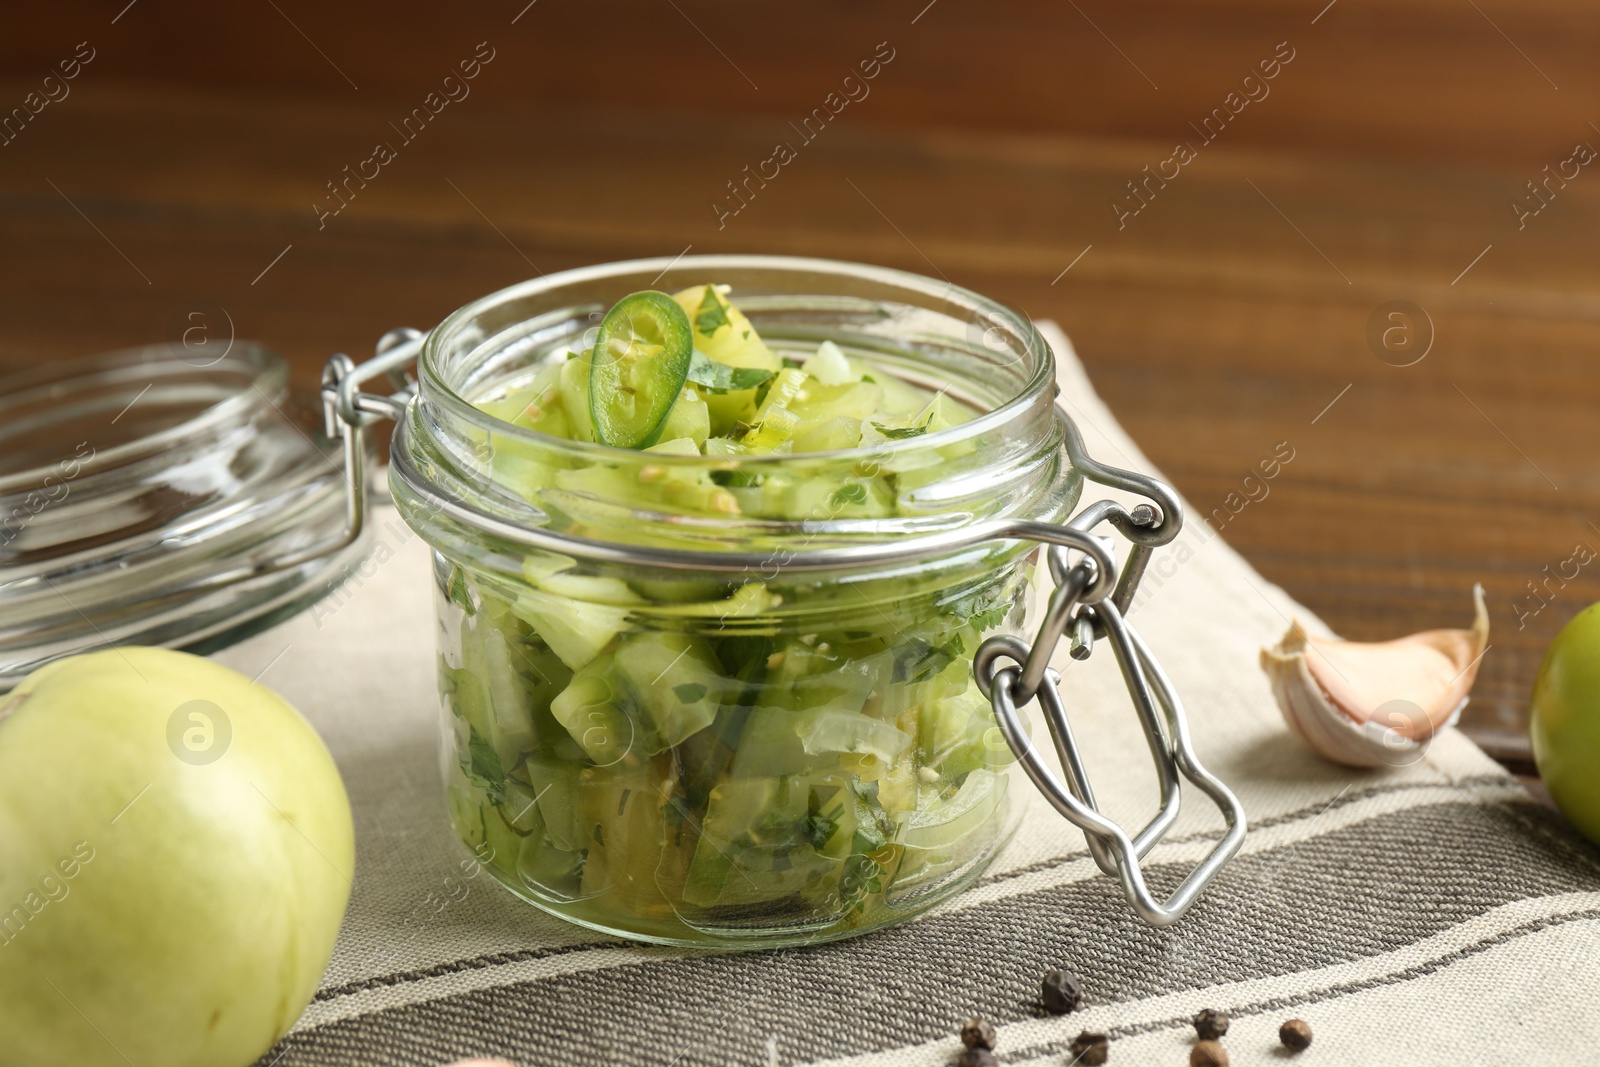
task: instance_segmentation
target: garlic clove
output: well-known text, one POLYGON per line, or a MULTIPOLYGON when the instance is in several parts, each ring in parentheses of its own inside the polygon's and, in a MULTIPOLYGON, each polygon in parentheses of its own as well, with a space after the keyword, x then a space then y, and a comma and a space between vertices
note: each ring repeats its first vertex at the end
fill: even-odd
POLYGON ((1334 762, 1357 767, 1400 766, 1420 759, 1433 735, 1455 721, 1467 701, 1482 656, 1488 646, 1489 621, 1482 586, 1474 586, 1475 620, 1471 630, 1433 630, 1377 644, 1309 636, 1296 622, 1275 648, 1262 650, 1261 663, 1288 725, 1315 751, 1334 762))

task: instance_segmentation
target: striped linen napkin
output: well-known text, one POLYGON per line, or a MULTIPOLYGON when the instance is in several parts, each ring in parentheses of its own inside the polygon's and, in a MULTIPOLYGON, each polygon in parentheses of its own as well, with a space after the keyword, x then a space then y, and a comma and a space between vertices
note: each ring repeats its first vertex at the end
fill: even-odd
MULTIPOLYGON (((726 955, 631 945, 565 924, 515 900, 486 876, 466 877, 439 786, 433 604, 425 547, 388 508, 378 511, 374 560, 330 600, 215 657, 276 688, 314 720, 340 764, 355 808, 359 863, 351 909, 322 988, 291 1034, 261 1062, 279 1067, 438 1066, 461 1056, 497 1055, 527 1067, 542 1064, 945 1066, 956 1058, 960 1022, 977 1014, 997 1025, 1002 1063, 1065 1064, 1072 1039, 1084 1029, 1108 1032, 1112 1064, 1185 1065, 1194 1036, 1188 1019, 1207 1006, 1233 1014, 1225 1044, 1235 1065, 1283 1063, 1276 1027, 1289 1016, 1309 1020, 1316 1038, 1303 1063, 1548 1064, 1600 1063, 1594 1007, 1600 1000, 1600 860, 1462 735, 1447 731, 1417 764, 1368 774, 1337 769, 1308 754, 1285 730, 1256 660, 1296 616, 1314 630, 1318 620, 1254 572, 1192 509, 1184 535, 1161 553, 1131 618, 1154 648, 1186 701, 1201 759, 1239 793, 1251 821, 1244 848, 1185 919, 1165 931, 1143 925, 1089 858, 1083 838, 1033 793, 1019 834, 977 886, 915 922, 853 940, 802 949, 726 955), (1054 966, 1082 977, 1086 1006, 1068 1017, 1048 1016, 1039 1005, 1039 977, 1054 966)), ((1125 825, 1141 824, 1156 807, 1155 776, 1110 655, 1072 663, 1061 654, 1064 691, 1102 808, 1125 825)), ((1062 400, 1101 461, 1152 470, 1093 390, 1064 335, 1044 325, 1058 360, 1062 400)), ((1222 825, 1204 798, 1191 792, 1178 825, 1147 859, 1156 888, 1172 888, 1222 825)))

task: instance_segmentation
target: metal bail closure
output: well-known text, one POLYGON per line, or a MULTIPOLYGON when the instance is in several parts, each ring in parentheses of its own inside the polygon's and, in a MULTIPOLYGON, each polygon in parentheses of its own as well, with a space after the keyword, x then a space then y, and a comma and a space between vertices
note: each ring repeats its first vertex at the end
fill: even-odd
MULTIPOLYGON (((1087 558, 1068 568, 1063 549, 1051 550, 1051 569, 1058 582, 1034 646, 1006 634, 987 639, 974 658, 974 673, 981 690, 990 698, 998 725, 1026 774, 1057 810, 1085 833, 1090 852, 1101 871, 1119 878, 1125 894, 1139 916, 1154 926, 1167 926, 1180 918, 1218 871, 1241 847, 1246 828, 1242 806, 1229 789, 1201 765, 1193 750, 1181 701, 1148 646, 1124 618, 1119 595, 1096 597, 1095 562, 1087 558), (1071 627, 1073 659, 1088 658, 1096 635, 1103 636, 1115 655, 1156 767, 1161 803, 1158 813, 1134 836, 1100 813, 1059 692, 1059 674, 1045 665, 1058 640, 1071 627), (1164 902, 1153 897, 1139 863, 1174 824, 1180 807, 1180 775, 1210 797, 1224 816, 1227 828, 1221 839, 1164 902), (1019 709, 1037 697, 1067 781, 1057 776, 1030 739, 1019 709), (1014 665, 999 667, 1000 659, 1011 660, 1014 665)), ((1134 555, 1148 555, 1146 545, 1136 545, 1134 555)), ((1135 566, 1131 558, 1123 576, 1135 566)))

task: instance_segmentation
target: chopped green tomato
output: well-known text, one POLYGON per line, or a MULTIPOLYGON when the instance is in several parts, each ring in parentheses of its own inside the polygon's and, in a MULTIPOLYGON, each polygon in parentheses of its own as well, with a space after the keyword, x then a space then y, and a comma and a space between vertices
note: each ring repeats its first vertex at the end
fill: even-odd
POLYGON ((690 287, 672 296, 693 322, 694 346, 714 361, 733 367, 757 369, 776 372, 782 368, 782 364, 757 334, 746 316, 712 285, 690 287))
MULTIPOLYGON (((806 359, 778 359, 720 286, 699 285, 669 297, 653 291, 633 294, 609 310, 592 350, 545 363, 528 379, 482 401, 479 406, 495 417, 548 435, 646 450, 659 441, 687 440, 708 457, 821 452, 892 446, 971 421, 976 413, 944 392, 934 393, 826 340, 806 359), (691 337, 687 363, 678 377, 683 333, 691 337)), ((660 502, 681 510, 728 514, 758 505, 761 518, 783 518, 791 482, 783 474, 737 471, 715 481, 726 488, 749 488, 768 478, 777 483, 757 499, 683 488, 650 467, 635 486, 588 481, 585 463, 555 458, 534 444, 490 432, 485 443, 489 472, 497 481, 543 507, 555 502, 538 497, 552 487, 584 492, 597 499, 618 499, 615 490, 641 503, 660 502)), ((868 493, 887 502, 887 510, 869 506, 869 515, 895 515, 898 495, 928 483, 942 465, 972 451, 970 441, 934 449, 894 449, 878 463, 882 487, 868 493)), ((809 515, 814 493, 793 500, 809 515)))
POLYGON ((914 424, 923 427, 930 433, 951 428, 971 420, 974 414, 971 410, 950 399, 946 393, 940 392, 933 397, 922 411, 912 420, 914 424))
POLYGON ((927 788, 921 793, 916 809, 903 814, 898 818, 897 838, 905 849, 905 859, 896 878, 897 885, 905 888, 949 868, 969 862, 992 844, 984 830, 991 825, 1006 797, 1007 779, 988 770, 974 770, 953 796, 946 798, 927 788))
POLYGON ((861 663, 836 653, 824 642, 812 644, 802 640, 789 640, 768 659, 768 685, 782 695, 782 705, 796 710, 819 708, 857 712, 862 710, 871 694, 872 676, 861 663))
POLYGON ((568 414, 570 431, 573 439, 594 444, 597 439, 595 426, 591 411, 590 388, 591 360, 588 353, 569 359, 560 365, 558 384, 563 410, 568 414))
POLYGON ((697 446, 696 451, 705 444, 710 434, 710 415, 706 402, 694 388, 685 388, 671 408, 661 429, 659 440, 688 439, 697 446))
POLYGON ((532 788, 514 779, 506 779, 506 799, 499 806, 500 815, 509 827, 521 837, 544 832, 543 816, 538 805, 538 798, 532 788))
MULTIPOLYGON (((541 370, 530 386, 512 391, 502 398, 480 405, 485 412, 521 428, 560 438, 574 438, 577 434, 568 416, 560 382, 563 365, 551 364, 541 370)), ((546 460, 547 452, 516 435, 492 432, 486 435, 480 458, 485 459, 491 476, 499 483, 508 486, 525 498, 532 500, 538 492, 553 484, 554 469, 546 460)))
POLYGON ((557 472, 553 466, 533 458, 531 449, 522 442, 514 440, 503 434, 492 434, 488 436, 489 474, 495 481, 512 489, 525 499, 536 500, 539 493, 555 484, 557 472))
POLYGON ((671 913, 663 888, 671 886, 675 895, 684 875, 665 866, 662 859, 678 854, 667 847, 673 834, 672 803, 677 784, 670 759, 661 758, 645 761, 630 759, 611 766, 585 768, 580 774, 581 810, 588 854, 581 877, 584 895, 603 895, 607 907, 626 913, 671 913))
POLYGON ((683 309, 667 294, 649 290, 629 295, 615 304, 602 320, 589 364, 589 406, 598 442, 620 448, 639 449, 654 443, 686 380, 693 347, 691 328, 683 309))
POLYGON ((794 452, 817 452, 850 449, 858 446, 861 439, 861 424, 859 420, 847 417, 835 417, 807 426, 803 422, 801 431, 794 436, 794 452))
POLYGON ((631 697, 653 724, 656 732, 667 745, 675 745, 712 723, 722 698, 734 696, 709 647, 702 641, 676 633, 646 632, 625 637, 615 657, 618 672, 631 697))
POLYGON ((548 834, 533 834, 523 840, 515 874, 522 885, 535 889, 545 898, 563 903, 570 903, 584 899, 581 877, 587 854, 582 850, 566 850, 559 848, 548 834))
POLYGON ((785 446, 792 450, 791 440, 800 423, 799 417, 780 406, 769 411, 761 418, 759 426, 741 442, 748 453, 759 454, 785 450, 785 446))
POLYGON ((596 658, 575 674, 567 687, 551 702, 551 712, 592 761, 601 765, 613 764, 634 752, 652 747, 631 714, 629 700, 614 681, 614 663, 610 655, 596 658))
POLYGON ((886 372, 870 373, 871 382, 881 388, 883 396, 882 411, 886 414, 910 417, 921 411, 927 404, 930 392, 886 372))
POLYGON ((801 393, 807 381, 807 376, 804 371, 793 368, 786 368, 778 373, 767 389, 757 409, 754 421, 758 425, 777 411, 788 411, 791 404, 795 402, 801 393))
POLYGON ((731 775, 738 778, 823 772, 838 773, 847 766, 854 771, 872 765, 891 766, 907 753, 913 739, 890 723, 851 711, 826 707, 797 711, 776 707, 753 708, 731 768, 731 775))
POLYGON ((565 851, 575 851, 584 848, 578 808, 578 779, 580 767, 570 762, 549 757, 530 757, 526 765, 527 774, 542 817, 545 833, 556 847, 565 851))
POLYGON ((832 841, 838 823, 820 807, 830 801, 829 809, 839 808, 840 781, 812 781, 800 776, 782 778, 729 780, 713 789, 699 844, 682 891, 686 902, 707 907, 748 905, 781 899, 799 892, 837 868, 838 863, 817 851, 832 841))
POLYGON ((537 587, 528 589, 512 604, 512 611, 532 628, 569 669, 578 670, 588 664, 626 625, 630 606, 644 603, 622 580, 613 578, 579 575, 562 571, 537 578, 537 587))
POLYGON ((784 707, 757 707, 749 710, 728 774, 731 779, 765 779, 810 773, 822 769, 827 761, 807 752, 796 730, 796 713, 784 707))
POLYGON ((449 813, 453 828, 466 845, 475 852, 481 852, 484 841, 483 815, 485 808, 480 807, 481 795, 475 795, 476 791, 455 772, 446 788, 449 813))
POLYGON ((813 381, 807 383, 790 406, 801 418, 807 427, 835 418, 843 417, 851 419, 859 424, 878 416, 883 406, 883 389, 876 384, 861 382, 832 385, 813 381))
POLYGON ((757 618, 779 606, 782 599, 758 582, 746 582, 724 598, 696 600, 685 598, 681 602, 652 604, 652 612, 663 617, 710 619, 727 624, 757 618))
POLYGON ((686 437, 670 437, 648 447, 643 451, 664 455, 689 456, 697 456, 701 454, 696 441, 686 437))
POLYGON ((503 768, 514 766, 521 752, 533 747, 535 736, 531 704, 521 673, 521 665, 503 633, 493 627, 485 627, 483 646, 485 654, 482 666, 482 676, 490 703, 491 735, 503 768))
POLYGON ((516 602, 516 610, 556 653, 567 667, 576 670, 588 664, 626 624, 627 609, 606 605, 559 601, 554 597, 539 598, 523 597, 516 602))
POLYGON ((987 701, 975 691, 948 698, 929 700, 920 708, 918 736, 918 759, 921 766, 934 769, 941 777, 954 781, 961 781, 970 773, 981 768, 994 769, 1011 761, 1012 753, 994 723, 987 701))
MULTIPOLYGON (((694 348, 713 361, 728 367, 775 373, 782 368, 782 363, 763 341, 743 313, 729 302, 716 285, 693 286, 674 295, 673 299, 682 307, 692 322, 694 331, 694 348)), ((712 434, 719 436, 726 435, 739 423, 751 424, 756 404, 756 384, 745 388, 707 394, 705 398, 711 419, 712 434)))
POLYGON ((712 437, 707 440, 703 450, 707 456, 721 456, 728 457, 744 455, 747 451, 742 443, 726 437, 712 437))
POLYGON ((509 391, 502 399, 485 402, 479 405, 485 412, 502 420, 524 428, 559 437, 571 437, 571 428, 561 388, 562 363, 545 365, 529 385, 509 391))
POLYGON ((795 731, 808 754, 829 753, 852 754, 868 757, 890 765, 908 750, 912 738, 889 724, 869 716, 841 710, 819 709, 800 714, 795 731))
POLYGON ((853 368, 841 349, 831 341, 823 341, 814 355, 807 359, 802 368, 806 373, 822 385, 837 386, 861 380, 859 372, 853 368))
POLYGON ((498 808, 486 808, 483 813, 486 857, 490 865, 513 877, 522 847, 522 838, 505 820, 498 808))
POLYGON ((784 505, 786 510, 795 515, 811 519, 848 518, 880 518, 892 515, 894 502, 891 491, 880 478, 851 478, 840 482, 818 479, 803 481, 788 488, 784 505))

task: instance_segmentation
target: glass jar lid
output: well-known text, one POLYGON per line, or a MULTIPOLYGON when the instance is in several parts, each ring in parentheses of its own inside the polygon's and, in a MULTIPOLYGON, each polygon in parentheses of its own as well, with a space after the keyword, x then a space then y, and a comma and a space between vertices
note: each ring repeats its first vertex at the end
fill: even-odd
POLYGON ((300 610, 334 589, 363 551, 362 541, 296 563, 311 547, 337 540, 345 524, 345 471, 339 448, 323 434, 314 404, 290 394, 284 358, 257 344, 236 342, 223 355, 200 360, 178 344, 132 348, 0 377, 0 692, 48 660, 97 647, 133 643, 206 651, 224 646, 300 610))

